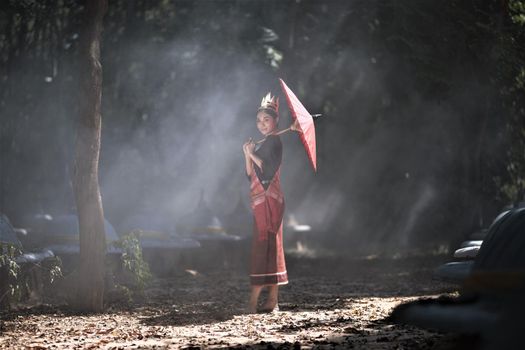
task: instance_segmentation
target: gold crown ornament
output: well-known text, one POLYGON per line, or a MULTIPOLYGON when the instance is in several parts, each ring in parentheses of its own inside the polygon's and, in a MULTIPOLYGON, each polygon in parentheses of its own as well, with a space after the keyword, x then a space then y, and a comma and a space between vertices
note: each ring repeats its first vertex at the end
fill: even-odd
POLYGON ((264 96, 261 102, 261 106, 260 106, 259 110, 266 109, 272 110, 276 113, 278 113, 279 105, 279 98, 276 96, 272 96, 270 92, 268 92, 266 96, 264 96))

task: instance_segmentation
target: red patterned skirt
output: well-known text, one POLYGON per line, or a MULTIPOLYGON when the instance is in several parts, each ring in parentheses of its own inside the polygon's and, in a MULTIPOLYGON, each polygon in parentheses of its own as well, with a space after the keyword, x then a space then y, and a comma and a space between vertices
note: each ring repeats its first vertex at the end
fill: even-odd
POLYGON ((254 228, 252 242, 251 268, 250 271, 250 281, 252 285, 280 285, 288 283, 283 244, 283 231, 284 199, 280 189, 279 170, 276 174, 266 191, 255 174, 251 174, 251 204, 254 217, 254 228))

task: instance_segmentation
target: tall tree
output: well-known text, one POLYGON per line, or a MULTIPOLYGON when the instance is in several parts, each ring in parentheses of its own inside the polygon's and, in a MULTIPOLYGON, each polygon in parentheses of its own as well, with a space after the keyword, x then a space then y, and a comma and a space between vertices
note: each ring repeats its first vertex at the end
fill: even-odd
POLYGON ((100 312, 103 308, 104 274, 106 247, 103 210, 98 180, 98 169, 100 149, 101 123, 102 67, 100 61, 100 40, 103 27, 103 18, 107 10, 107 0, 86 0, 84 33, 81 42, 80 66, 82 70, 80 81, 79 114, 75 152, 73 183, 79 222, 80 244, 80 261, 77 308, 83 311, 100 312))

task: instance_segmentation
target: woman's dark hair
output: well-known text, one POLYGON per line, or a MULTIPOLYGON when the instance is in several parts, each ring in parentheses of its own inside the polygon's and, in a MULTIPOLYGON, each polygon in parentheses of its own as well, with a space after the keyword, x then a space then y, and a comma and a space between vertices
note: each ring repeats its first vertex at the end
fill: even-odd
POLYGON ((262 108, 258 109, 257 113, 262 112, 263 112, 271 116, 275 119, 277 119, 279 116, 277 112, 275 110, 267 108, 262 108))

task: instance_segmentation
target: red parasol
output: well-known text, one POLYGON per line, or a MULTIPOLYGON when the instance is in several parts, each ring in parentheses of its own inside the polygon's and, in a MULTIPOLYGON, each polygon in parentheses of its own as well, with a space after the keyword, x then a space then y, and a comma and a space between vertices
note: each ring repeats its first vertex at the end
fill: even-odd
POLYGON ((292 91, 288 87, 282 79, 279 79, 282 88, 287 100, 287 103, 302 141, 314 171, 316 171, 316 144, 315 129, 313 119, 311 115, 302 104, 292 91))

